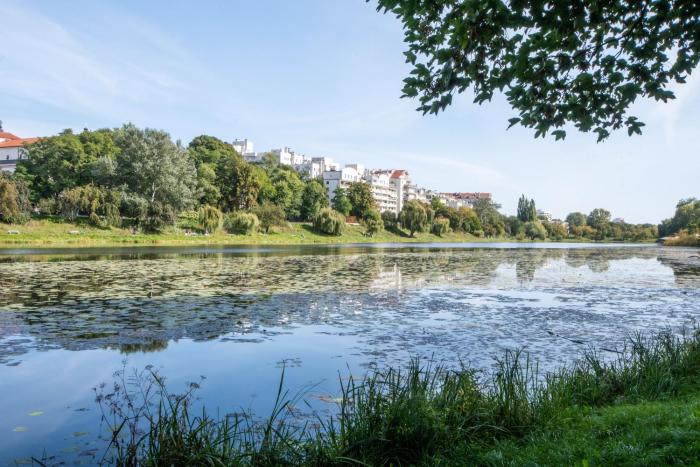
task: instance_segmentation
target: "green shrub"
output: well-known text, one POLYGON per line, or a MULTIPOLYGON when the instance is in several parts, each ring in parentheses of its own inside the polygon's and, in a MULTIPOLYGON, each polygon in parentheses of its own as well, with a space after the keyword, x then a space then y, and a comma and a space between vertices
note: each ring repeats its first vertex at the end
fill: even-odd
POLYGON ((440 217, 434 219, 431 229, 432 233, 440 237, 450 231, 450 226, 449 219, 440 217))
POLYGON ((530 221, 525 224, 525 234, 528 238, 532 239, 536 239, 543 240, 546 238, 546 229, 539 220, 535 221, 530 221))
POLYGON ((362 224, 365 228, 365 235, 370 237, 383 230, 384 224, 381 216, 377 210, 371 210, 367 212, 362 220, 362 224))
POLYGON ((392 211, 385 211, 381 213, 381 217, 384 225, 384 228, 389 229, 393 229, 398 227, 398 217, 396 213, 392 211))
POLYGON ((258 231, 260 224, 258 217, 254 213, 240 212, 235 212, 230 214, 225 218, 224 227, 227 232, 240 235, 250 235, 258 231))
POLYGON ((341 235, 345 225, 345 217, 340 213, 330 208, 324 208, 315 215, 313 219, 313 226, 314 230, 320 233, 337 236, 341 235))
POLYGON ((221 211, 214 207, 209 205, 203 205, 198 212, 198 222, 201 229, 207 234, 213 233, 220 228, 223 222, 223 217, 221 211))

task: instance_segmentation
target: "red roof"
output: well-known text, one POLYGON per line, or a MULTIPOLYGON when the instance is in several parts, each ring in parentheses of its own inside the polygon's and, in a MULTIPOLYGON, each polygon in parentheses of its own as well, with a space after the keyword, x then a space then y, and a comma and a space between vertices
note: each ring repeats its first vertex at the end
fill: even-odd
MULTIPOLYGON (((26 144, 30 144, 36 142, 40 138, 18 138, 16 137, 12 139, 9 138, 5 141, 0 142, 0 148, 4 148, 21 147, 26 144)), ((0 133, 0 136, 7 134, 5 133, 0 133)))
POLYGON ((0 131, 0 139, 11 140, 16 140, 20 139, 20 138, 13 134, 6 132, 0 131))
POLYGON ((407 172, 404 170, 394 170, 390 177, 390 178, 395 179, 399 178, 402 176, 407 175, 407 172))

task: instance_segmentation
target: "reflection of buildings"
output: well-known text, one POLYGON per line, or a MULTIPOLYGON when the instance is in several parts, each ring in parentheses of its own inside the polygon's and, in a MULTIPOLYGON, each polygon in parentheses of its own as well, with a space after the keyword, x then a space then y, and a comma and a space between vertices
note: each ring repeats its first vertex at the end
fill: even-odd
POLYGON ((561 287, 562 273, 573 279, 569 284, 577 287, 579 274, 571 270, 584 267, 596 274, 607 270, 612 261, 659 258, 669 280, 667 267, 672 268, 677 286, 700 289, 700 260, 693 249, 646 248, 436 249, 407 246, 399 249, 333 248, 291 248, 285 253, 173 254, 133 253, 129 260, 118 256, 74 257, 60 261, 50 255, 0 257, 0 277, 24 277, 22 281, 7 281, 0 284, 0 338, 16 335, 33 336, 42 345, 72 349, 117 347, 125 351, 156 351, 171 339, 187 337, 197 340, 216 338, 229 333, 259 339, 263 329, 267 330, 265 336, 274 335, 272 329, 293 325, 307 325, 348 318, 348 309, 356 316, 370 316, 373 312, 402 306, 403 294, 391 294, 392 291, 410 292, 447 286, 460 290, 472 289, 517 288, 518 283, 532 282, 539 287, 561 287))

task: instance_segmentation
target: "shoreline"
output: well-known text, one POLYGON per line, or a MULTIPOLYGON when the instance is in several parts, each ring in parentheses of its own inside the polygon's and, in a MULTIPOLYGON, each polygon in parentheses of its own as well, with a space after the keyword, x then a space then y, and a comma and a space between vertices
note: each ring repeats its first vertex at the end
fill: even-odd
POLYGON ((161 246, 166 247, 211 246, 279 246, 326 245, 369 245, 387 243, 417 244, 434 243, 516 243, 520 244, 541 243, 630 244, 647 245, 655 242, 616 241, 611 239, 596 241, 584 238, 564 239, 560 241, 519 239, 511 237, 482 238, 469 234, 451 232, 442 236, 437 236, 430 233, 419 233, 414 237, 385 230, 372 237, 365 236, 363 227, 356 225, 347 225, 344 233, 340 236, 331 236, 313 232, 309 224, 303 223, 290 223, 287 227, 278 229, 267 234, 259 233, 251 235, 236 235, 220 232, 210 235, 185 235, 181 229, 171 229, 163 233, 149 234, 140 233, 134 234, 127 229, 101 229, 81 224, 59 223, 34 220, 25 225, 18 226, 6 225, 0 231, 0 249, 16 249, 29 248, 34 249, 100 247, 148 247, 161 246))

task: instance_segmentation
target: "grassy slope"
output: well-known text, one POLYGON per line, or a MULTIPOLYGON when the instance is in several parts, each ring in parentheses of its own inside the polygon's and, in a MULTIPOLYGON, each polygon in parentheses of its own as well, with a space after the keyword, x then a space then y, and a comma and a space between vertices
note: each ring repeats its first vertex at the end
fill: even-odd
MULTIPOLYGON (((550 427, 532 435, 521 441, 509 440, 498 442, 477 456, 483 465, 554 466, 579 465, 655 466, 662 465, 700 465, 700 393, 695 395, 663 401, 649 402, 591 409, 572 408, 562 414, 557 427, 550 427)), ((454 456, 440 460, 447 464, 457 461, 454 456)))
POLYGON ((277 228, 268 235, 260 233, 253 235, 232 235, 220 232, 210 236, 185 236, 183 232, 174 230, 158 234, 140 234, 132 235, 128 229, 100 229, 84 224, 56 223, 46 220, 33 220, 25 225, 17 226, 2 226, 0 233, 0 246, 91 246, 151 245, 254 244, 285 244, 399 242, 448 242, 485 241, 471 235, 454 233, 440 237, 427 233, 416 234, 415 238, 384 231, 370 238, 363 235, 364 229, 358 225, 347 225, 343 236, 331 236, 318 234, 312 231, 309 225, 294 222, 287 228, 277 228), (9 230, 17 230, 21 234, 13 235, 7 234, 9 230), (72 230, 80 231, 79 235, 68 234, 72 230))

